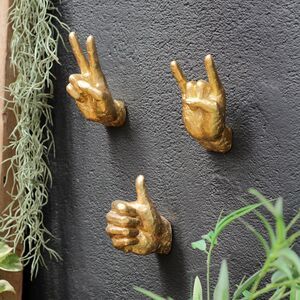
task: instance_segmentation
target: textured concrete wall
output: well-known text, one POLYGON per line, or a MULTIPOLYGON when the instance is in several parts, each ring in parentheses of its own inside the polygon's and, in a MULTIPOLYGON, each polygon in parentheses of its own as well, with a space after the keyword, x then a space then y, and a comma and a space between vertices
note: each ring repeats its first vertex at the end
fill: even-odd
MULTIPOLYGON (((137 285, 177 299, 188 299, 195 275, 205 276, 204 256, 192 250, 190 244, 212 228, 221 210, 229 211, 242 205, 238 199, 248 187, 256 187, 271 197, 284 196, 288 219, 298 208, 300 169, 299 147, 300 143, 300 48, 299 23, 300 6, 297 0, 269 1, 221 0, 133 1, 75 0, 63 2, 60 9, 66 22, 79 33, 82 43, 89 34, 95 35, 103 69, 114 97, 124 99, 127 105, 129 120, 124 128, 108 129, 98 124, 89 122, 82 118, 73 101, 66 95, 65 88, 69 75, 78 70, 71 52, 60 48, 61 66, 56 69, 57 80, 54 107, 54 131, 56 143, 56 157, 52 162, 54 185, 45 215, 49 227, 57 238, 52 243, 64 259, 59 263, 49 262, 49 271, 41 270, 37 280, 27 286, 27 299, 144 299, 132 290, 132 286, 137 285), (189 78, 205 78, 203 59, 206 53, 214 54, 219 73, 227 93, 228 107, 228 122, 234 130, 234 146, 231 152, 225 155, 207 153, 185 132, 181 118, 181 103, 180 92, 169 70, 169 62, 176 57, 189 78), (105 234, 105 215, 114 199, 135 199, 134 181, 137 174, 145 174, 152 197, 161 211, 173 223, 174 241, 172 254, 165 257, 154 256, 138 257, 115 250, 105 234)), ((228 258, 232 284, 237 283, 244 274, 249 274, 259 265, 261 250, 255 241, 238 222, 223 236, 214 260, 214 277, 218 272, 221 258, 228 258)))

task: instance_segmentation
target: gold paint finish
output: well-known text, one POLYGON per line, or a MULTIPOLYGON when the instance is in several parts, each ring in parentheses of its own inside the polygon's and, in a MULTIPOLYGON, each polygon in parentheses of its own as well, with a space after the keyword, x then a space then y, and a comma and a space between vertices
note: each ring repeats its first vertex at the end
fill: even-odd
POLYGON ((141 255, 145 255, 153 253, 167 254, 171 251, 172 237, 172 229, 169 221, 159 214, 148 194, 146 185, 145 184, 144 176, 141 175, 136 178, 136 188, 137 200, 130 202, 119 200, 113 201, 111 211, 106 215, 107 223, 106 232, 110 237, 114 247, 125 252, 130 252, 141 255))
POLYGON ((212 55, 206 55, 204 62, 208 78, 208 82, 203 80, 193 81, 187 81, 182 71, 176 61, 171 61, 171 69, 174 76, 177 81, 182 93, 182 109, 183 119, 186 129, 191 136, 195 139, 206 149, 211 151, 224 153, 230 151, 232 144, 232 130, 228 127, 225 124, 226 99, 224 90, 216 69, 212 55))
POLYGON ((69 83, 66 88, 70 96, 75 99, 75 101, 79 109, 85 118, 89 120, 101 123, 106 126, 112 126, 116 127, 121 126, 125 123, 126 115, 126 109, 123 101, 113 99, 108 87, 105 77, 101 69, 93 36, 89 36, 87 39, 86 45, 88 56, 88 61, 86 58, 77 39, 75 32, 71 32, 69 35, 69 40, 75 57, 80 69, 81 74, 72 74, 69 78, 69 83))

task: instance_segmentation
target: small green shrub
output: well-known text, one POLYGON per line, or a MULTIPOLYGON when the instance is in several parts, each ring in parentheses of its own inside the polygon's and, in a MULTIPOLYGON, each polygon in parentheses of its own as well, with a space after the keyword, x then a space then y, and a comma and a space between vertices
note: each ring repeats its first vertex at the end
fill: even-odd
MULTIPOLYGON (((206 299, 221 300, 245 300, 264 299, 277 300, 281 299, 300 300, 300 256, 292 249, 294 244, 300 237, 300 230, 293 230, 300 218, 300 209, 288 224, 285 223, 283 211, 283 200, 280 198, 275 201, 268 200, 264 196, 254 189, 248 191, 260 201, 256 204, 251 204, 234 211, 228 215, 218 220, 214 229, 202 237, 202 239, 192 243, 192 248, 200 251, 206 255, 206 264, 207 268, 206 277, 207 284, 206 289, 206 299), (252 275, 243 279, 237 287, 230 293, 229 275, 226 260, 222 261, 218 281, 212 294, 210 275, 212 255, 221 234, 227 226, 239 219, 253 233, 260 243, 265 253, 265 258, 260 269, 252 275), (258 221, 263 225, 266 234, 258 230, 241 218, 250 213, 254 213, 258 221), (274 221, 272 224, 260 210, 264 206, 271 215, 274 221)), ((203 300, 203 292, 200 280, 197 276, 195 279, 192 300, 203 300)), ((173 300, 169 297, 165 298, 139 287, 135 287, 135 289, 151 299, 158 300, 173 300)))
MULTIPOLYGON (((5 271, 12 272, 18 272, 22 270, 22 265, 20 261, 20 258, 14 253, 13 252, 13 248, 9 247, 8 245, 1 241, 0 242, 0 269, 5 271)), ((7 281, 2 279, 1 281, 0 279, 0 293, 7 292, 15 292, 15 291, 12 285, 7 281)))

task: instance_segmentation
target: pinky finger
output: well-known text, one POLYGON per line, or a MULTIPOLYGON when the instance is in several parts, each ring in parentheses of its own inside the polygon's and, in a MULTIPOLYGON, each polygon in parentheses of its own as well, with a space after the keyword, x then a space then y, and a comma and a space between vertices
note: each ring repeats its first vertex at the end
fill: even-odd
POLYGON ((112 242, 113 246, 117 249, 122 249, 128 246, 136 245, 139 241, 137 238, 112 238, 112 242))
POLYGON ((69 83, 66 88, 67 91, 69 95, 75 99, 76 100, 78 100, 80 98, 80 94, 71 83, 69 83))

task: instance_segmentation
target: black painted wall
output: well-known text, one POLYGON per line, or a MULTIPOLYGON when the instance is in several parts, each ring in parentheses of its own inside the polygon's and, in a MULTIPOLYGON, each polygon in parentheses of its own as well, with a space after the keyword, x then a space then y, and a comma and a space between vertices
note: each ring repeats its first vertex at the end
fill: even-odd
MULTIPOLYGON (((69 75, 79 71, 68 44, 68 52, 61 46, 60 55, 62 66, 56 68, 57 78, 53 112, 56 156, 51 163, 54 181, 49 203, 44 213, 48 226, 57 238, 51 243, 64 259, 61 263, 48 262, 49 270, 42 269, 34 283, 26 282, 25 299, 144 299, 132 289, 133 285, 142 286, 163 295, 169 295, 177 299, 188 299, 195 274, 203 278, 205 273, 204 256, 191 248, 190 244, 212 228, 222 208, 227 212, 244 205, 238 198, 250 187, 255 187, 271 197, 284 196, 288 218, 294 214, 299 204, 300 159, 299 155, 300 137, 300 34, 300 4, 298 0, 253 1, 247 0, 220 0, 134 1, 75 0, 62 2, 60 9, 64 21, 79 34, 82 44, 90 33, 95 35, 103 69, 114 97, 126 100, 129 120, 123 128, 109 129, 85 120, 65 91, 69 75), (203 59, 208 52, 213 54, 227 94, 227 119, 234 132, 234 147, 227 155, 207 153, 186 133, 181 118, 181 95, 169 68, 170 60, 177 59, 189 79, 205 78, 203 59), (145 175, 151 195, 160 210, 173 223, 174 241, 172 253, 167 257, 150 256, 140 257, 115 250, 105 234, 105 215, 114 199, 135 200, 134 179, 139 174, 145 175)), ((240 223, 236 223, 224 234, 214 260, 214 276, 218 274, 221 258, 228 258, 232 284, 237 283, 244 274, 250 274, 260 263, 261 249, 240 223)))

